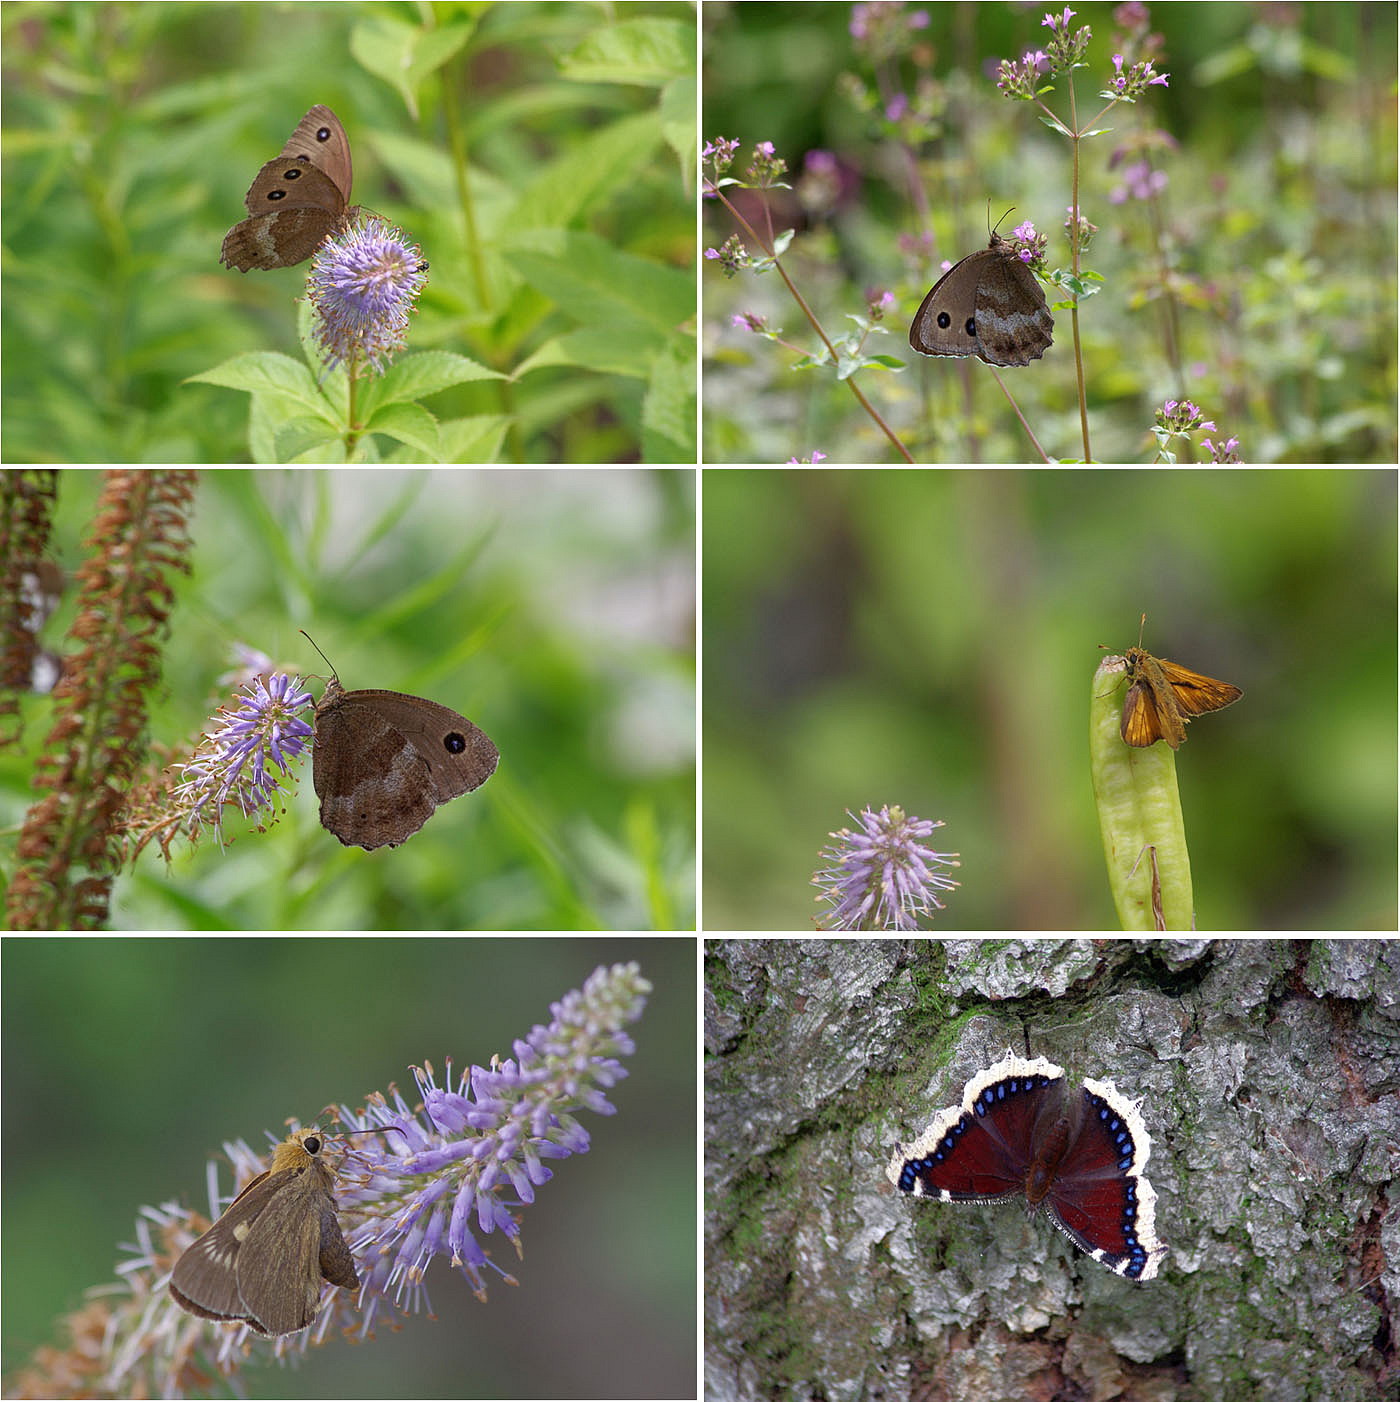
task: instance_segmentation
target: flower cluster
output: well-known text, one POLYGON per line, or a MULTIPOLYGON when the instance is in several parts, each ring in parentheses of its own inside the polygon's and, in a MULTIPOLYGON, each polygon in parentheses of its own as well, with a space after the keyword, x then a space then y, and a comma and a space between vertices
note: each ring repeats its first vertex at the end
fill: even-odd
POLYGON ((1204 411, 1192 402, 1167 400, 1156 414, 1156 423, 1159 428, 1172 433, 1184 433, 1198 428, 1215 429, 1216 425, 1204 418, 1204 411))
POLYGON ((1060 14, 1047 14, 1041 24, 1051 31, 1048 53, 1051 69, 1056 72, 1066 72, 1082 64, 1092 35, 1091 29, 1086 25, 1074 30, 1070 29, 1070 21, 1076 12, 1066 6, 1060 14))
POLYGON ((237 710, 221 707, 190 759, 173 767, 182 779, 171 793, 192 838, 208 823, 223 843, 222 821, 225 804, 235 807, 247 818, 271 809, 278 793, 286 791, 268 765, 287 775, 291 761, 302 755, 314 730, 299 714, 313 702, 300 678, 277 673, 256 676, 246 685, 237 710))
POLYGON ((1125 61, 1124 56, 1116 54, 1113 58, 1115 74, 1108 90, 1108 94, 1129 101, 1134 101, 1145 92, 1147 87, 1153 85, 1168 86, 1168 76, 1156 73, 1150 59, 1134 63, 1125 74, 1123 68, 1125 61))
POLYGON ((1034 99, 1040 90, 1038 80, 1041 74, 1049 70, 1050 60, 1043 50, 1027 51, 1020 60, 1001 60, 998 65, 996 86, 1007 96, 1023 100, 1034 99))

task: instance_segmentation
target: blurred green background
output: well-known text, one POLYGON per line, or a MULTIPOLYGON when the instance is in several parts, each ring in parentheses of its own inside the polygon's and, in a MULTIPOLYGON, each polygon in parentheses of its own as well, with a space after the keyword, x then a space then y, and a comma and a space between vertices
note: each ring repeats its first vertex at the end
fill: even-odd
MULTIPOLYGON (((1170 82, 1098 119, 1120 41, 1119 11, 1107 4, 1075 5, 1071 28, 1093 31, 1071 109, 1065 75, 1041 101, 1057 116, 1105 131, 1080 145, 1080 205, 1100 233, 1081 264, 1107 279, 1082 308, 1079 323, 1096 460, 1150 461, 1152 410, 1166 399, 1193 399, 1248 461, 1394 462, 1396 458, 1396 7, 1358 4, 1269 7, 1224 3, 1135 6, 1162 41, 1154 65, 1170 82), (1163 187, 1151 201, 1136 193, 1156 179, 1163 187)), ((783 264, 831 336, 848 334, 871 292, 892 291, 896 303, 864 350, 900 358, 904 371, 863 370, 856 381, 920 461, 1031 461, 1035 453, 980 363, 918 357, 907 345, 908 324, 942 267, 988 245, 988 226, 1015 206, 1001 233, 1028 219, 1049 237, 1048 266, 1071 266, 1063 224, 1073 196, 1072 149, 1034 104, 1004 99, 995 88, 997 62, 1047 47, 1046 6, 914 4, 884 7, 886 48, 852 38, 852 4, 705 4, 702 137, 742 141, 733 175, 749 166, 755 142, 772 141, 794 187, 769 196, 773 231, 798 230, 783 264)), ((705 462, 779 463, 823 451, 831 462, 894 462, 892 448, 844 385, 822 370, 792 371, 797 352, 818 349, 816 336, 776 275, 725 277, 716 262, 703 260, 705 462), (736 312, 766 315, 788 344, 774 344, 730 323, 736 312)), ((1046 357, 1005 377, 1050 458, 1081 458, 1072 318, 1061 309, 1046 357)), ((718 247, 736 229, 730 214, 707 198, 701 247, 718 247)), ((764 218, 758 192, 729 191, 753 220, 764 218)))
MULTIPOLYGON (((294 310, 310 265, 241 274, 218 266, 223 234, 244 216, 244 192, 314 102, 331 106, 350 134, 355 200, 400 223, 432 266, 408 335, 408 352, 446 349, 515 379, 462 384, 424 397, 449 441, 479 445, 467 461, 695 462, 695 11, 690 4, 651 0, 622 6, 526 2, 440 6, 349 4, 6 4, 0 9, 4 46, 3 460, 11 463, 236 462, 249 460, 247 395, 186 379, 244 352, 277 349, 301 359, 294 310)), ((365 444, 362 459, 419 457, 387 436, 365 444)))
MULTIPOLYGON (((171 746, 189 743, 231 691, 219 683, 238 641, 258 648, 320 689, 328 668, 296 630, 303 627, 331 659, 346 689, 385 688, 439 700, 481 726, 501 750, 500 768, 481 789, 445 805, 404 846, 370 852, 344 847, 320 826, 308 755, 286 814, 266 835, 234 821, 226 850, 207 838, 195 852, 179 844, 168 870, 153 844, 117 879, 112 924, 125 929, 688 929, 694 926, 694 471, 630 469, 372 471, 300 470, 206 472, 198 481, 190 577, 171 576, 178 601, 163 665, 167 692, 150 696, 152 741, 171 746)), ((31 773, 50 724, 50 698, 26 697, 24 744, 0 751, 0 815, 13 826, 34 800, 31 773)), ((60 472, 53 558, 72 578, 103 478, 98 472, 60 472)), ((44 640, 54 647, 74 617, 72 582, 44 640)))
POLYGON ((294 1377, 271 1364, 244 1373, 251 1397, 467 1397, 674 1398, 695 1396, 696 1110, 695 945, 691 938, 8 938, 3 947, 4 1136, 4 1372, 8 1381, 39 1344, 60 1342, 53 1325, 91 1287, 111 1282, 142 1205, 175 1200, 207 1210, 206 1165, 226 1138, 243 1137, 257 1149, 293 1115, 311 1123, 329 1101, 355 1104, 393 1082, 416 1104, 411 1066, 431 1059, 441 1082, 448 1055, 458 1070, 513 1055, 511 1043, 551 1017, 550 1006, 600 966, 635 960, 655 988, 641 1019, 628 1028, 638 1051, 623 1060, 630 1074, 609 1094, 616 1115, 580 1114, 593 1142, 588 1153, 552 1163, 554 1177, 522 1213, 523 1259, 496 1237, 482 1243, 521 1284, 494 1284, 482 1305, 443 1259, 427 1272, 436 1320, 422 1316, 353 1349, 340 1341, 316 1350, 294 1377))
POLYGON ((1088 770, 1089 699, 1101 642, 1117 653, 1135 643, 1144 610, 1148 651, 1242 687, 1244 697, 1228 710, 1196 719, 1176 760, 1201 929, 1394 930, 1396 923, 1396 473, 1392 470, 1044 471, 729 471, 704 474, 702 595, 703 913, 705 929, 811 929, 819 910, 810 881, 830 831, 849 825, 845 810, 893 803, 922 818, 946 821, 928 845, 962 859, 936 930, 1107 930, 1115 924, 1088 770))

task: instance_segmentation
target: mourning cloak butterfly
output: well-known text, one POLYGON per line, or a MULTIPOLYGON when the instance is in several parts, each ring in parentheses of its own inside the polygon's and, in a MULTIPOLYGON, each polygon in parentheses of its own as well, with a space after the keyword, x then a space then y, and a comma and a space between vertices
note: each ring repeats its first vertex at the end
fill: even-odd
POLYGON ((1154 1277, 1167 1246, 1155 1234, 1155 1192, 1143 1173, 1152 1145, 1136 1102, 1124 1098, 1110 1081, 1085 1080, 1079 1093, 1070 1095, 1063 1069, 1042 1058, 1022 1060, 1008 1050, 1001 1061, 974 1077, 965 1088, 961 1103, 941 1111, 918 1139, 896 1152, 886 1171, 891 1182, 902 1191, 947 1202, 997 1203, 1024 1196, 1031 1214, 1043 1207, 1053 1224, 1095 1260, 1121 1276, 1144 1281, 1154 1277))

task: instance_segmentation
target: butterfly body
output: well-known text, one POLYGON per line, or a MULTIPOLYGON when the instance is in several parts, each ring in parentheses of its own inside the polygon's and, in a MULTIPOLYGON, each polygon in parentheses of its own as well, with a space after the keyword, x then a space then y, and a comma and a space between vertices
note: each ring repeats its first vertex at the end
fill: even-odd
POLYGON ((975 356, 997 367, 1023 366, 1040 357, 1052 343, 1053 321, 1039 283, 1008 241, 993 233, 988 247, 967 256, 951 267, 926 295, 911 324, 909 338, 913 350, 930 356, 975 356))

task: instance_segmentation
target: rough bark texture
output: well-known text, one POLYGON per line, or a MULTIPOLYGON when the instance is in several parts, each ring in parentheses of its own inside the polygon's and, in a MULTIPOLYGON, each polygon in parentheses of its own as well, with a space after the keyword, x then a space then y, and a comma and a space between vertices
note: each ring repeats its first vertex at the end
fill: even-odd
POLYGON ((716 1402, 780 1399, 1036 1402, 1040 1399, 1361 1402, 1400 1398, 1393 1312, 1400 1287, 1400 1211, 1393 1182, 1400 1155, 1400 945, 1392 941, 1181 940, 925 941, 921 940, 708 941, 706 971, 706 1396, 716 1402), (1142 1104, 1153 1146, 1146 1173, 1158 1192, 1157 1231, 1170 1247, 1157 1280, 1137 1285, 1083 1257, 1046 1221, 1010 1207, 947 1205, 897 1194, 883 1173, 896 1144, 913 1138, 1008 1046, 1024 1054, 1028 1046, 1078 1076, 1109 1078, 1142 1104))

